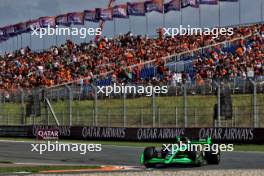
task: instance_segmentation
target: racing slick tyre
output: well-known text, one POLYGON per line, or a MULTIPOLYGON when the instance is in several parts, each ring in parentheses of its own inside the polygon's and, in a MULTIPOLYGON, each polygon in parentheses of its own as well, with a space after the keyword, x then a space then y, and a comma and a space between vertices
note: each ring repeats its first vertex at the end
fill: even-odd
POLYGON ((209 151, 205 152, 205 158, 208 164, 219 164, 220 162, 221 157, 220 152, 219 148, 216 154, 214 151, 209 151))
POLYGON ((147 168, 151 168, 155 167, 155 164, 146 162, 146 161, 150 160, 150 159, 155 157, 156 156, 156 152, 155 147, 147 147, 146 149, 145 147, 144 154, 144 159, 145 161, 144 166, 147 168))
POLYGON ((160 151, 162 158, 165 158, 169 152, 165 147, 162 147, 160 151))
POLYGON ((202 165, 202 163, 199 159, 199 158, 201 154, 201 152, 195 151, 188 151, 188 153, 187 154, 189 159, 190 159, 195 163, 192 165, 198 167, 202 165))
POLYGON ((156 154, 155 147, 146 147, 144 151, 144 159, 147 160, 151 159, 151 158, 155 157, 155 152, 156 154))
POLYGON ((194 162, 196 160, 197 156, 197 152, 195 151, 188 151, 187 154, 189 159, 193 160, 194 162))

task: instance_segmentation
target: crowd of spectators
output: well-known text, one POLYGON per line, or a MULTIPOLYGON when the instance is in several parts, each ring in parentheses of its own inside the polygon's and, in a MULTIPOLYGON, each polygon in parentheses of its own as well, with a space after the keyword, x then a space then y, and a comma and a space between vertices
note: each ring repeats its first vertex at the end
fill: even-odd
POLYGON ((263 35, 257 35, 251 36, 248 40, 248 45, 244 40, 240 40, 238 45, 234 52, 225 52, 221 50, 214 49, 209 55, 205 56, 201 55, 197 55, 197 57, 194 63, 194 67, 196 72, 195 79, 229 79, 240 77, 238 78, 245 79, 251 77, 251 78, 260 76, 264 76, 264 32, 263 35))
POLYGON ((250 45, 245 45, 245 40, 241 39, 238 47, 235 53, 228 52, 224 52, 218 47, 211 48, 210 54, 204 55, 198 54, 194 62, 194 67, 196 71, 195 78, 200 80, 208 78, 244 76, 251 70, 257 75, 264 75, 264 25, 254 25, 234 28, 234 35, 230 36, 221 36, 215 40, 210 36, 178 36, 173 38, 168 36, 162 36, 150 38, 146 36, 134 36, 130 33, 123 35, 119 35, 112 39, 103 37, 97 42, 82 43, 78 45, 69 40, 64 44, 60 46, 54 46, 43 52, 33 52, 27 47, 11 53, 7 53, 3 56, 0 56, 0 89, 17 89, 18 87, 27 88, 32 88, 42 86, 52 86, 77 80, 84 79, 89 82, 95 79, 103 79, 110 74, 112 78, 121 81, 133 80, 140 81, 140 71, 144 66, 144 62, 153 61, 157 67, 160 80, 168 81, 173 79, 173 75, 165 66, 163 58, 174 54, 192 50, 241 37, 251 35, 250 40, 250 45))

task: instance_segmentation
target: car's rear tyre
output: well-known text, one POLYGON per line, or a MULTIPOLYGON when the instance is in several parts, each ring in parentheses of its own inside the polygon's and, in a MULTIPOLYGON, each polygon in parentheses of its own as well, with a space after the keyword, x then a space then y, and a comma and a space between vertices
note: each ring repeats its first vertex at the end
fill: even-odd
POLYGON ((187 154, 189 159, 194 160, 192 161, 196 161, 197 157, 197 152, 195 151, 188 151, 187 154))
POLYGON ((188 151, 187 156, 188 154, 188 158, 192 160, 194 164, 191 164, 196 167, 200 167, 202 164, 202 163, 199 157, 200 157, 201 153, 198 151, 188 151))
POLYGON ((216 154, 215 151, 209 151, 205 152, 205 158, 208 164, 219 164, 221 159, 221 155, 219 149, 216 154))
POLYGON ((156 154, 155 149, 155 147, 146 147, 144 151, 144 160, 146 161, 154 157, 155 157, 155 152, 156 154))

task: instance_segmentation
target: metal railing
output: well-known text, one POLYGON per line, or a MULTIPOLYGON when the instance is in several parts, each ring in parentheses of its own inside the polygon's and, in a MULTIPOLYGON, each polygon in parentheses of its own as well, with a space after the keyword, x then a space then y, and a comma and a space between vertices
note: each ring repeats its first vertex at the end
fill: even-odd
POLYGON ((70 84, 52 88, 47 88, 32 90, 20 90, 16 92, 0 92, 0 125, 29 125, 33 124, 50 125, 54 125, 85 126, 132 127, 211 127, 215 126, 234 127, 264 127, 264 82, 248 80, 236 80, 221 82, 211 80, 207 80, 202 85, 190 82, 173 84, 167 82, 168 92, 163 94, 153 94, 150 96, 140 93, 113 93, 108 96, 102 93, 98 93, 98 87, 90 85, 70 84), (229 111, 229 115, 225 114, 229 111))

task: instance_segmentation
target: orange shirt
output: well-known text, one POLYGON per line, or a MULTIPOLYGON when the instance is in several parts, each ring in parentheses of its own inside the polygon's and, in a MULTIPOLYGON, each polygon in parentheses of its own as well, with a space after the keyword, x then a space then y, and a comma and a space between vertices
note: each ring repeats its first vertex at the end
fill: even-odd
POLYGON ((244 55, 243 54, 243 50, 240 46, 238 49, 237 47, 236 53, 240 56, 244 55))

